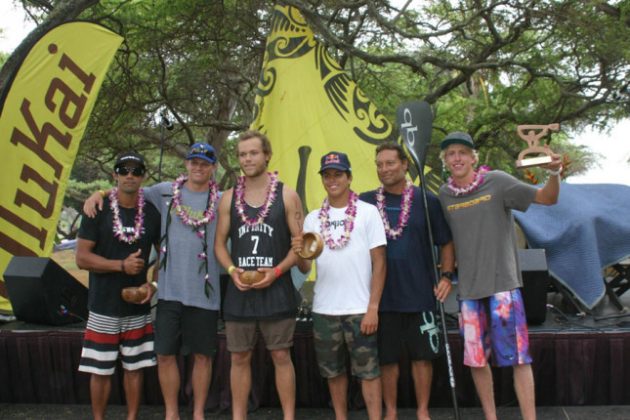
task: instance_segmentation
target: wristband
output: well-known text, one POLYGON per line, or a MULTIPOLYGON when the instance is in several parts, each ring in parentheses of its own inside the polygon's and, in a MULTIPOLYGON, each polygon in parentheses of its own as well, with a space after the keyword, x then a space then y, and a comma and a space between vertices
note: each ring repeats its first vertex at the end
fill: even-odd
POLYGON ((124 260, 125 259, 121 260, 121 272, 126 274, 124 264, 124 260))
POLYGON ((282 270, 277 266, 273 268, 274 273, 275 277, 275 278, 279 278, 282 274, 282 270))
POLYGON ((103 199, 106 195, 105 191, 103 190, 99 190, 98 192, 103 199))
POLYGON ((230 265, 227 270, 229 275, 232 275, 234 271, 238 270, 237 269, 234 265, 230 265))
POLYGON ((548 169, 546 170, 549 175, 552 176, 556 176, 560 175, 563 169, 563 167, 561 164, 558 169, 555 171, 548 169))
POLYGON ((150 281, 150 285, 157 291, 158 287, 158 283, 156 281, 152 281, 151 283, 150 281))

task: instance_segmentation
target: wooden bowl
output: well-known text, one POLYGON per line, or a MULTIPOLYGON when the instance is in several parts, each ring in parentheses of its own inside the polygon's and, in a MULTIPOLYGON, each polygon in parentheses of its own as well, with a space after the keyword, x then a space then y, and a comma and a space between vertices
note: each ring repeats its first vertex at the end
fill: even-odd
POLYGON ((302 258, 311 260, 316 258, 322 253, 324 245, 323 239, 321 235, 315 232, 307 232, 302 235, 303 243, 303 249, 297 254, 302 258))
POLYGON ((244 272, 240 274, 239 278, 242 283, 250 285, 257 283, 262 280, 265 276, 265 273, 253 270, 249 270, 251 271, 244 271, 244 272))
POLYGON ((122 289, 121 294, 123 300, 129 303, 139 304, 147 297, 148 293, 147 289, 144 287, 127 287, 122 289))

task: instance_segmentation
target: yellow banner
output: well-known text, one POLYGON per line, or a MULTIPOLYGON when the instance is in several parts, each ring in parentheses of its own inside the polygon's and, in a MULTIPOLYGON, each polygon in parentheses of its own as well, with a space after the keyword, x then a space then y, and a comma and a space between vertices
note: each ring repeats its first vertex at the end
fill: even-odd
POLYGON ((375 146, 386 140, 397 140, 397 131, 340 67, 320 43, 316 41, 311 30, 296 8, 276 5, 272 18, 272 31, 268 38, 265 56, 255 103, 255 119, 250 127, 267 134, 273 146, 273 156, 270 163, 270 169, 279 171, 280 179, 297 190, 308 210, 320 207, 325 195, 318 172, 321 156, 332 150, 347 153, 351 161, 353 177, 352 188, 357 193, 377 188, 379 182, 375 170, 375 146))
MULTIPOLYGON (((92 109, 110 63, 123 38, 101 26, 85 22, 70 22, 54 28, 39 39, 22 63, 6 93, 0 117, 0 154, 3 158, 3 173, 0 179, 0 274, 4 272, 12 256, 48 256, 53 248, 57 224, 69 175, 92 109)), ((0 310, 11 310, 3 280, 0 284, 0 310)))

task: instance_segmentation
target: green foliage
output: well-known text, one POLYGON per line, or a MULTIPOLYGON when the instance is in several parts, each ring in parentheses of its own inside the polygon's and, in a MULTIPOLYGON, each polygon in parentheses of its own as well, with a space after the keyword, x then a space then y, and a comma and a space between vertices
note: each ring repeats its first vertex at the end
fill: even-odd
MULTIPOLYGON (((407 100, 424 99, 432 104, 435 117, 433 138, 428 164, 439 167, 437 144, 448 131, 465 130, 472 134, 485 164, 510 171, 518 153, 525 146, 516 134, 516 125, 562 123, 563 133, 552 136, 552 147, 571 159, 570 173, 580 173, 593 165, 597 157, 569 142, 566 134, 589 126, 604 128, 630 114, 630 1, 590 0, 436 0, 421 2, 374 0, 355 2, 284 0, 285 4, 299 8, 316 34, 384 114, 394 119, 397 106, 407 100)), ((223 187, 231 185, 238 170, 231 139, 250 124, 256 87, 269 27, 268 16, 275 2, 269 0, 177 1, 103 0, 88 9, 79 17, 101 23, 125 37, 102 88, 72 172, 72 181, 90 188, 93 181, 107 182, 115 156, 123 150, 134 149, 146 155, 149 169, 149 182, 172 179, 183 171, 181 160, 190 143, 207 140, 219 150, 221 167, 217 175, 223 187), (169 131, 160 125, 162 112, 175 127, 169 131), (164 149, 161 177, 159 171, 161 145, 164 149)), ((24 2, 41 23, 54 14, 53 10, 66 2, 24 2)), ((86 193, 77 186, 76 195, 86 193)))

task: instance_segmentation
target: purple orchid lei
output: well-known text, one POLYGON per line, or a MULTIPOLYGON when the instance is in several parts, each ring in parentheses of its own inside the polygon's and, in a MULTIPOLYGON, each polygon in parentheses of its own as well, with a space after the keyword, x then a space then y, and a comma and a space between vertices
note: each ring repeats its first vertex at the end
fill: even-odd
POLYGON ((268 173, 270 181, 265 201, 262 207, 259 211, 256 218, 248 218, 245 212, 245 202, 244 198, 245 190, 245 177, 243 176, 238 177, 237 183, 234 190, 235 198, 235 208, 243 223, 250 227, 262 223, 269 213, 271 206, 275 200, 276 196, 276 191, 278 183, 278 172, 268 173))
POLYGON ((401 236, 404 229, 408 223, 413 195, 413 184, 411 181, 407 180, 402 196, 401 203, 401 211, 398 218, 398 226, 394 229, 391 228, 385 209, 385 203, 384 188, 382 184, 376 191, 376 205, 384 225, 387 238, 394 240, 398 239, 401 236))
POLYGON ((473 179, 471 183, 464 187, 458 187, 455 183, 451 175, 447 181, 448 187, 455 196, 467 195, 475 191, 484 183, 485 174, 491 169, 487 166, 483 165, 478 168, 474 173, 473 179))
POLYGON ((213 221, 216 215, 216 205, 219 196, 217 184, 214 180, 210 180, 208 184, 209 188, 208 203, 202 217, 198 219, 192 217, 184 207, 182 207, 181 198, 182 195, 181 188, 187 180, 187 176, 182 174, 173 182, 172 187, 173 195, 172 200, 173 206, 182 223, 195 229, 198 234, 200 232, 196 229, 213 221))
POLYGON ((354 222, 357 212, 357 208, 356 204, 358 200, 357 194, 350 190, 348 204, 345 212, 344 231, 341 237, 337 240, 332 239, 329 226, 329 215, 330 207, 328 198, 324 199, 322 206, 319 213, 320 229, 325 243, 328 248, 332 250, 336 249, 340 249, 346 246, 350 239, 350 237, 354 227, 354 222))
POLYGON ((113 214, 113 230, 114 236, 119 240, 131 244, 137 241, 141 237, 144 220, 144 205, 145 203, 143 189, 139 188, 136 206, 136 213, 134 223, 133 233, 126 233, 120 218, 120 212, 117 194, 119 188, 114 188, 109 192, 110 208, 113 214))

